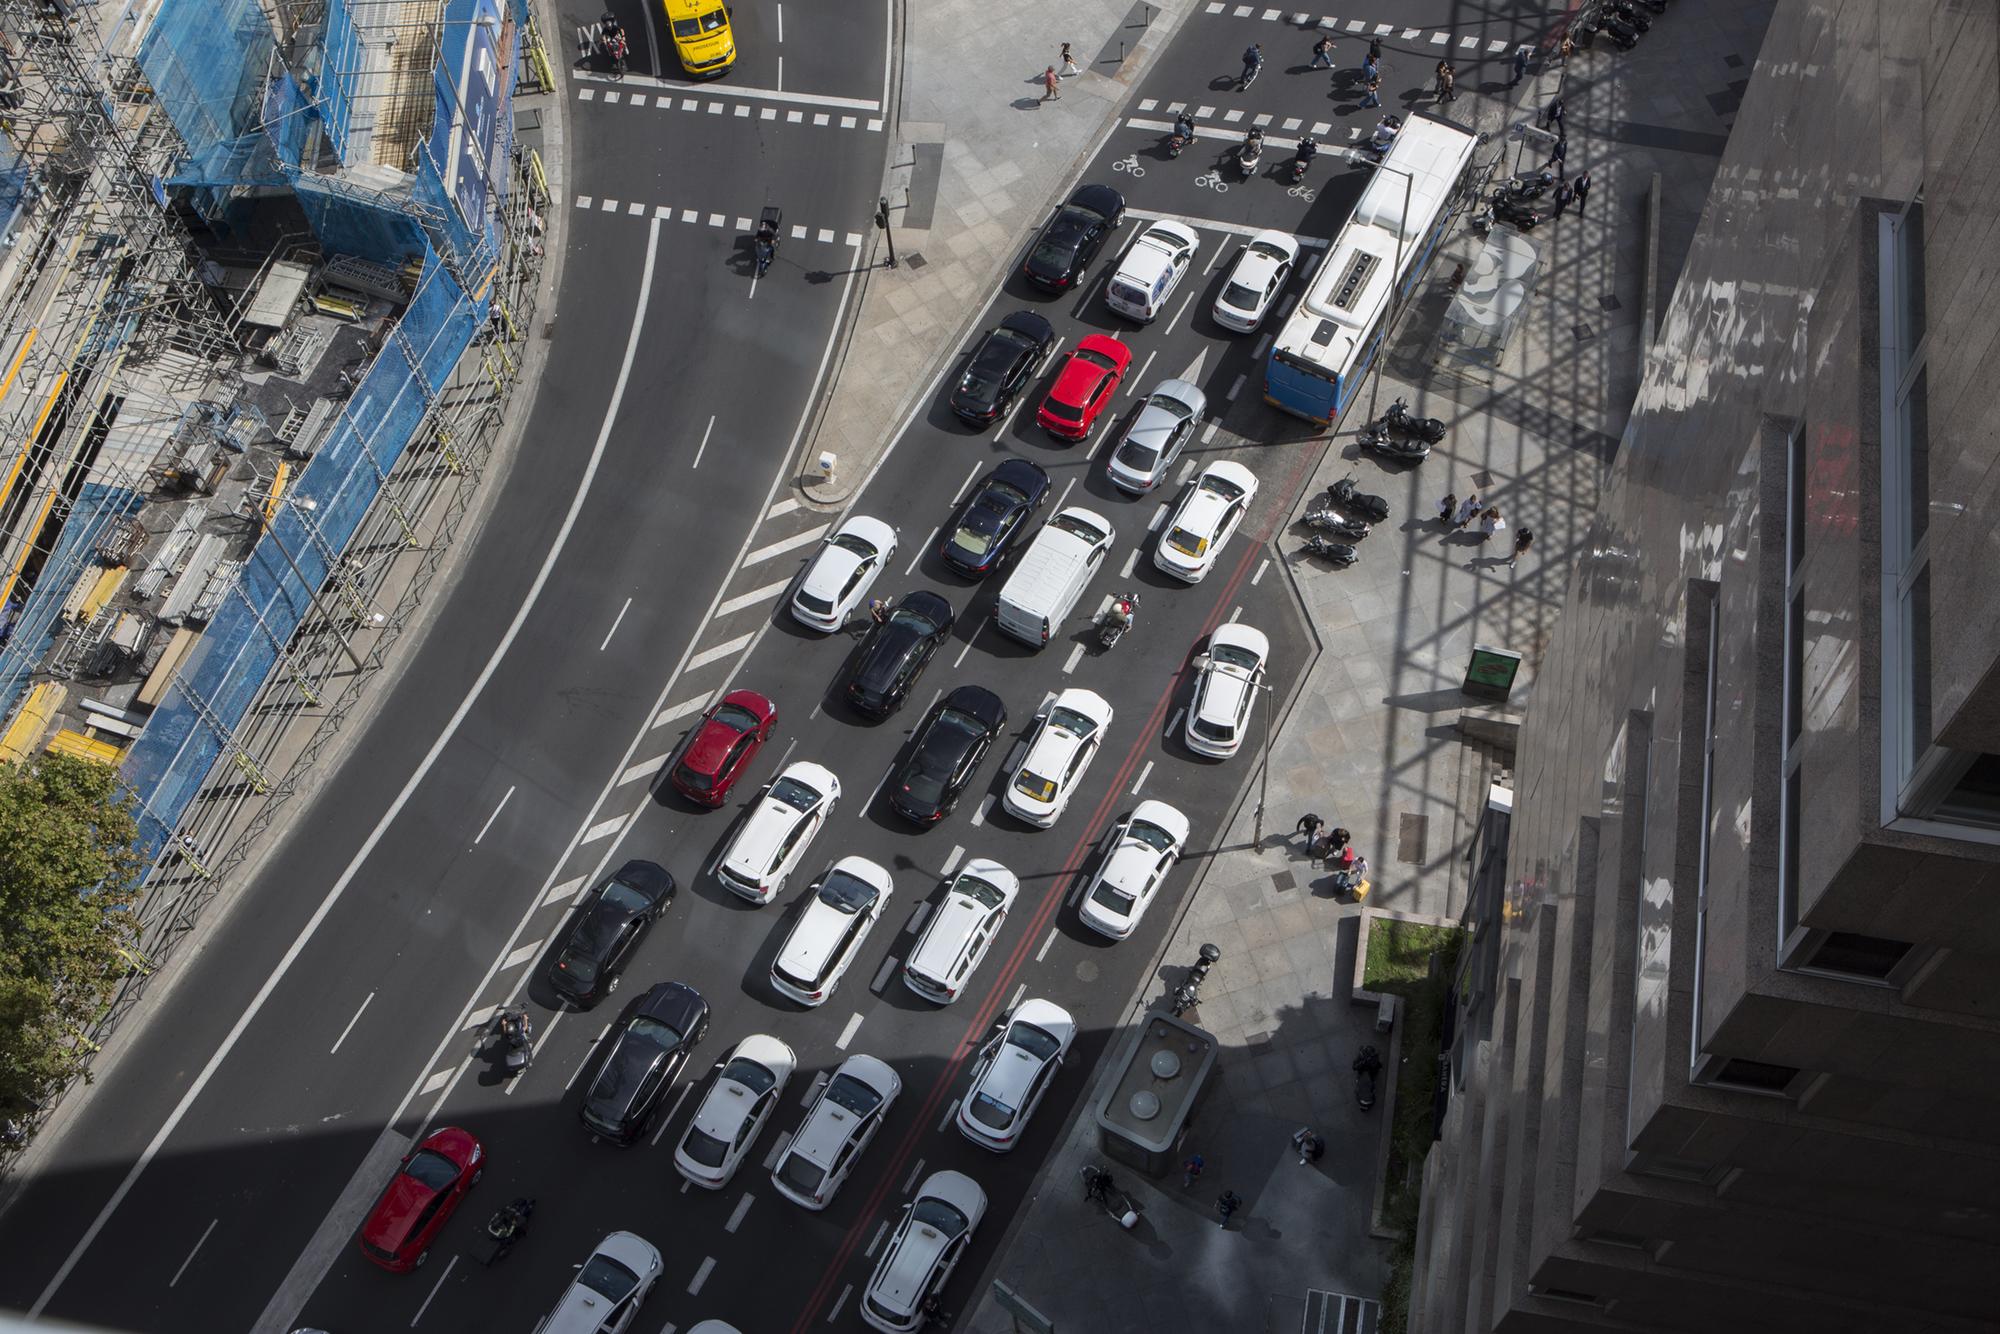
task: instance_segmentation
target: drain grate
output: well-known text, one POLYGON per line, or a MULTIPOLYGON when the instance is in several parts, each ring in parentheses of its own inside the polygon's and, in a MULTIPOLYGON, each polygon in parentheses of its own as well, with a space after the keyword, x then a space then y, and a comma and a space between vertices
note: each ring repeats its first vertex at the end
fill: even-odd
POLYGON ((1601 309, 1608 312, 1614 312, 1622 308, 1622 304, 1616 296, 1607 294, 1599 297, 1599 304, 1601 309))
POLYGON ((1405 812, 1399 815, 1399 832, 1397 854, 1398 861, 1406 864, 1421 865, 1425 858, 1429 816, 1405 812))
POLYGON ((1483 470, 1474 474, 1472 480, 1475 485, 1483 490, 1491 486, 1493 482, 1493 475, 1488 471, 1483 470))
POLYGON ((1586 341, 1594 336, 1594 331, 1588 323, 1580 323, 1572 327, 1576 341, 1581 342, 1586 341))
POLYGON ((901 261, 904 266, 911 270, 920 270, 926 266, 928 261, 920 252, 912 252, 902 257, 901 261))
POLYGON ((1296 888, 1297 882, 1295 876, 1289 871, 1282 871, 1273 874, 1271 878, 1274 888, 1278 892, 1288 892, 1296 888))

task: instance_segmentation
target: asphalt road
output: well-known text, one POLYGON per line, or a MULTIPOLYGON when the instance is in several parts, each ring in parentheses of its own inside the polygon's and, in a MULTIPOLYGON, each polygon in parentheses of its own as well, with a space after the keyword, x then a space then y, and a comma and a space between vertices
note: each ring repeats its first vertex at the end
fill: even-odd
MULTIPOLYGON (((109 1070, 51 1160, 0 1221, 0 1304, 24 1310, 36 1302, 233 1029, 474 686, 540 574, 541 593, 470 709, 283 976, 49 1300, 46 1314, 122 1329, 250 1328, 389 1119, 408 1097, 411 1076, 487 969, 527 886, 538 884, 604 781, 603 765, 641 724, 781 473, 845 291, 852 253, 843 244, 787 241, 772 272, 752 288, 747 239, 733 224, 771 195, 842 236, 865 225, 883 155, 881 133, 661 108, 643 119, 625 105, 573 102, 571 179, 581 191, 699 207, 697 223, 575 209, 555 340, 519 459, 429 635, 370 727, 200 954, 186 964, 163 1013, 109 1070), (622 370, 625 392, 572 517, 622 370), (567 517, 573 519, 560 555, 543 567, 567 517)), ((838 56, 833 96, 879 102, 883 83, 885 5, 826 20, 795 6, 787 41, 838 56)))

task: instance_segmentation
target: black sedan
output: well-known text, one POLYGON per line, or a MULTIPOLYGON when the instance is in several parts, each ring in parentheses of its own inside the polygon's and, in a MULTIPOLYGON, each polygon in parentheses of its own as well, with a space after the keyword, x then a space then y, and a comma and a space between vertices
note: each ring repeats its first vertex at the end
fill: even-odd
POLYGON ((580 1008, 592 1005, 616 989, 623 970, 641 942, 675 897, 676 883, 669 872, 653 862, 634 859, 624 864, 615 874, 594 889, 577 912, 573 926, 550 967, 547 981, 568 1002, 580 1008))
POLYGON ((676 982, 657 984, 632 1004, 606 1039, 605 1054, 585 1094, 580 1119, 593 1133, 627 1146, 647 1132, 694 1047, 707 1035, 710 1013, 707 1001, 692 988, 676 982))
POLYGON ((974 350, 950 397, 950 408, 961 418, 977 427, 992 423, 1005 413, 1053 347, 1057 337, 1050 322, 1031 311, 1017 311, 1006 316, 997 327, 989 331, 974 350))
POLYGON ((980 686, 959 686, 935 706, 917 732, 908 755, 887 786, 892 807, 905 818, 920 825, 930 825, 951 812, 996 738, 1004 731, 1008 718, 1000 697, 980 686))
POLYGON ((1059 293, 1069 289, 1122 221, 1126 203, 1119 192, 1105 185, 1085 184, 1075 191, 1068 202, 1056 211, 1035 241, 1024 264, 1023 275, 1028 281, 1046 290, 1059 293))
POLYGON ((946 641, 955 615, 947 599, 926 589, 907 593, 893 608, 881 615, 864 640, 846 689, 848 700, 858 712, 874 717, 885 717, 899 707, 939 647, 946 641))
POLYGON ((942 531, 938 555, 954 572, 976 581, 993 572, 1027 527, 1027 521, 1047 500, 1052 486, 1048 474, 1039 466, 1024 459, 1010 458, 1000 463, 972 487, 942 531))

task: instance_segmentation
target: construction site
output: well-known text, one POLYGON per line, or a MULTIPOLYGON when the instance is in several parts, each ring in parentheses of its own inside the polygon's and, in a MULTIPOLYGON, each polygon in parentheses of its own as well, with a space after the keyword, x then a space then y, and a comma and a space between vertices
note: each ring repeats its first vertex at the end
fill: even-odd
POLYGON ((524 0, 0 0, 0 622, 0 759, 18 761, 53 748, 116 765, 137 809, 146 875, 131 981, 94 1036, 100 1043, 295 791, 425 597, 478 490, 534 330, 548 195, 533 116, 514 101, 553 83, 524 0))

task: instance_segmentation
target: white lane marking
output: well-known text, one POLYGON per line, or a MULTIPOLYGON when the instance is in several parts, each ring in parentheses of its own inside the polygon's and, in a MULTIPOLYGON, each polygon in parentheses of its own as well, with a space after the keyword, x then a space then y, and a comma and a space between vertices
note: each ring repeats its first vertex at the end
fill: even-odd
POLYGON ((1171 736, 1178 730, 1185 712, 1184 706, 1176 708, 1165 730, 1165 735, 1171 736))
POLYGON ((600 201, 600 211, 609 213, 617 210, 621 201, 614 199, 607 198, 600 201))
POLYGON ((169 1288, 174 1288, 219 1222, 219 1219, 212 1219, 169 1282, 169 1288))
MULTIPOLYGON (((924 922, 930 915, 933 906, 926 900, 917 904, 907 920, 903 929, 902 934, 915 936, 920 930, 924 922)), ((949 876, 948 870, 944 875, 949 876)))
POLYGON ((1176 324, 1194 298, 1195 292, 1190 291, 1168 322, 1166 327, 1168 331, 1176 324))
POLYGON ((559 1008, 551 1017, 540 1033, 534 1040, 529 1055, 531 1065, 505 1081, 503 1094, 510 1097, 525 1080, 527 1069, 531 1067, 533 1058, 549 1045, 554 1031, 568 1010, 559 1008))
POLYGON ((1130 795, 1136 796, 1154 767, 1154 761, 1148 759, 1130 790, 1130 795))
POLYGON ((724 1227, 726 1233, 733 1234, 737 1231, 748 1212, 754 1200, 754 1196, 746 1192, 730 1216, 724 1227))
POLYGON ((1158 348, 1150 350, 1137 375, 1130 378, 1126 385, 1125 393, 1129 396, 1137 391, 1153 361, 1157 354, 1158 348))
POLYGON ((1048 935, 1039 949, 1035 957, 1035 961, 1038 965, 1043 962, 1058 934, 1057 928, 1052 927, 1048 935))
POLYGON ((660 769, 673 756, 671 751, 648 760, 637 763, 627 768, 617 780, 618 785, 622 786, 646 777, 660 769))
POLYGON ((1129 579, 1133 574, 1142 548, 1135 547, 1128 555, 1121 568, 1120 579, 1129 579))
POLYGON ((454 1254, 410 1322, 410 1327, 414 1328, 421 1319, 458 1262, 459 1256, 454 1254))
POLYGON ((1192 474, 1196 464, 1197 460, 1190 456, 1183 464, 1174 482, 1175 487, 1184 485, 1192 474))
POLYGON ((585 844, 594 842, 615 832, 627 817, 621 814, 598 822, 589 828, 580 841, 585 844))
POLYGON ((1202 443, 1206 445, 1211 442, 1219 427, 1219 421, 1210 421, 1205 427, 1201 436, 1202 443))
POLYGON ((590 1063, 592 1057, 608 1032, 610 1025, 608 1021, 599 1034, 586 1048, 581 1058, 564 1086, 566 1092, 574 1083, 576 1079, 590 1063))
POLYGON ((762 1162, 762 1166, 766 1171, 773 1170, 792 1140, 793 1132, 788 1130, 782 1133, 762 1162))
POLYGON ((911 575, 933 543, 940 538, 942 531, 940 527, 933 531, 927 539, 914 548, 909 562, 906 566, 904 573, 905 577, 911 575))
POLYGON ((980 466, 979 462, 975 462, 967 473, 960 486, 954 493, 950 504, 955 507, 962 498, 979 471, 980 466))
POLYGON ((461 1027, 461 1031, 468 1031, 484 1026, 498 1010, 498 1005, 491 1005, 481 1007, 468 1013, 461 1027))
POLYGON ((789 743, 780 756, 773 770, 774 773, 782 773, 790 756, 798 744, 798 738, 794 737, 789 743))
POLYGON ((553 886, 544 897, 542 906, 551 906, 574 898, 586 881, 586 876, 577 876, 553 886))
POLYGON ((716 610, 716 617, 726 616, 768 600, 777 596, 791 583, 790 579, 773 582, 719 604, 716 610))
POLYGON ((708 695, 704 695, 686 700, 665 709, 656 717, 652 725, 655 728, 701 711, 706 705, 708 695))
MULTIPOLYGON (((780 54, 777 58, 776 83, 781 91, 783 80, 783 65, 784 57, 780 54)), ((795 122, 801 118, 799 112, 792 112, 787 114, 789 119, 795 122)))
POLYGON ((1067 497, 1078 479, 1073 475, 1060 494, 1054 508, 1054 512, 1060 512, 1066 503, 1067 497))
MULTIPOLYGON (((702 90, 706 96, 731 97, 804 105, 820 106, 838 110, 879 111, 882 104, 876 100, 815 94, 807 94, 733 84, 706 85, 702 90)), ((624 81, 626 85, 651 90, 673 91, 681 86, 659 78, 628 73, 624 81)), ((612 82, 610 75, 578 70, 573 77, 595 83, 612 82)), ((691 109, 697 104, 689 100, 684 103, 684 109, 691 109)))
POLYGON ((801 1102, 802 1107, 811 1105, 821 1089, 828 1083, 830 1077, 827 1071, 821 1071, 810 1086, 804 1092, 801 1102))
POLYGON ((947 878, 951 876, 965 852, 965 848, 960 845, 954 845, 941 870, 941 876, 947 878))
POLYGON ((987 816, 993 805, 994 798, 989 794, 981 803, 979 807, 969 822, 972 827, 979 827, 983 825, 987 816))
POLYGON ((936 1132, 942 1134, 951 1123, 957 1112, 961 1100, 955 1097, 950 1103, 938 1125, 936 1132))
POLYGON ((889 1226, 888 1221, 884 1220, 879 1225, 864 1253, 865 1258, 873 1259, 875 1252, 886 1235, 889 1226))
POLYGON ((330 1055, 337 1053, 341 1046, 371 1002, 376 992, 371 991, 363 1000, 357 1010, 342 1030, 329 1052, 330 1055))
POLYGON ((594 201, 592 196, 578 194, 575 199, 575 207, 585 210, 590 209, 594 201))
POLYGON ((766 512, 766 519, 772 519, 780 517, 798 508, 800 503, 796 497, 789 497, 772 505, 766 512))
POLYGON ((652 1137, 651 1144, 656 1146, 677 1115, 682 1105, 694 1087, 693 1083, 684 1083, 666 1114, 661 1117, 659 1126, 652 1137))
POLYGON ((1082 658, 1085 647, 1084 643, 1077 643, 1073 648, 1061 670, 1064 675, 1073 673, 1082 658))
POLYGON ((784 39, 783 34, 783 5, 781 3, 776 6, 776 32, 777 42, 782 43, 784 39))
MULTIPOLYGON (((1227 244, 1218 244, 1208 264, 1203 271, 1203 276, 1207 276, 1220 261, 1224 255, 1231 252, 1227 244)), ((1296 125, 1296 120, 1291 124, 1296 125)))
POLYGON ((1227 619, 1227 624, 1234 624, 1240 619, 1242 611, 1241 604, 1234 607, 1227 619))
POLYGON ((972 635, 966 641, 953 663, 954 671, 961 665, 981 634, 985 631, 989 623, 983 619, 972 635))
POLYGON ((865 818, 868 812, 872 810, 895 771, 893 763, 872 791, 867 802, 858 807, 855 813, 860 816, 865 818))
POLYGON ((1226 400, 1233 403, 1247 382, 1247 374, 1239 374, 1234 381, 1226 395, 1226 400))
POLYGON ((1094 462, 1119 419, 1114 413, 1106 422, 1086 457, 1086 462, 1094 462))
POLYGON ((427 1094, 444 1086, 452 1077, 455 1072, 452 1068, 445 1068, 437 1071, 427 1078, 422 1087, 422 1091, 427 1094))
POLYGON ((1265 333, 1258 340, 1253 349, 1253 360, 1261 359, 1265 354, 1274 338, 1273 334, 1265 333))
POLYGON ((1147 531, 1151 533, 1157 531, 1165 519, 1169 508, 1167 503, 1160 502, 1147 526, 1147 531))
POLYGON ((921 1176, 926 1160, 920 1158, 913 1166, 901 1189, 901 1194, 908 1195, 921 1176))
MULTIPOLYGON (((703 436, 692 464, 692 468, 698 469, 707 444, 712 434, 713 427, 717 417, 712 414, 704 431, 703 436)), ((746 223, 745 230, 749 229, 746 223)))
POLYGON ((735 637, 695 655, 688 661, 687 670, 693 670, 731 656, 746 646, 753 636, 747 633, 735 637))
POLYGON ((599 651, 603 652, 608 645, 633 602, 633 597, 628 597, 622 605, 604 639, 601 641, 599 651))
POLYGON ((1258 585, 1271 563, 1269 559, 1265 558, 1260 564, 1251 581, 1251 585, 1253 588, 1258 585))
POLYGON ((901 961, 895 955, 889 955, 870 983, 870 992, 879 996, 894 974, 901 961))
POLYGON ((511 784, 473 841, 474 845, 479 844, 495 822, 517 788, 511 784))
POLYGON ((829 1312, 827 1319, 828 1324, 837 1323, 839 1315, 846 1301, 851 1294, 853 1285, 850 1283, 845 1285, 829 1312))
POLYGON ((848 1020, 835 1044, 837 1050, 846 1050, 858 1030, 862 1025, 864 1016, 857 1011, 848 1020))
POLYGON ((543 945, 544 941, 537 941, 516 947, 506 957, 502 965, 502 971, 510 970, 534 958, 543 945))
POLYGON ((741 565, 747 567, 819 540, 831 525, 821 524, 812 529, 793 535, 752 551, 742 560, 741 565))
POLYGON ((1012 1014, 1019 1006, 1026 993, 1028 983, 1024 981, 1019 984, 1010 1001, 1005 1013, 1012 1014))
POLYGON ((716 1260, 713 1256, 705 1257, 693 1278, 688 1285, 687 1291, 690 1296, 698 1295, 716 1265, 716 1260))

